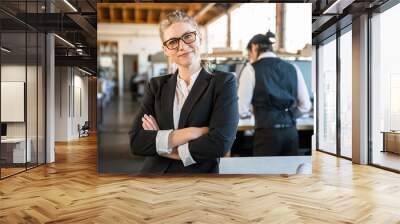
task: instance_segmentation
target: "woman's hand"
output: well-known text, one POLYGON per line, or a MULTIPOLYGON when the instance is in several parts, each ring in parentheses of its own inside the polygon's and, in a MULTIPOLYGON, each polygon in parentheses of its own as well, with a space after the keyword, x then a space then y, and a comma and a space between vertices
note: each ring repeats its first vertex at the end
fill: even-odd
POLYGON ((180 158, 176 147, 175 147, 170 154, 163 154, 162 156, 170 159, 177 160, 181 160, 181 158, 180 158))
POLYGON ((144 114, 144 116, 142 118, 142 126, 144 130, 154 130, 158 131, 159 129, 158 125, 155 118, 151 115, 144 114))
POLYGON ((206 127, 190 127, 188 128, 180 129, 172 131, 170 135, 169 136, 169 147, 172 147, 173 149, 171 153, 162 155, 164 157, 176 160, 180 160, 180 158, 177 150, 177 146, 184 144, 185 144, 190 141, 198 138, 208 133, 210 128, 206 127))
POLYGON ((208 133, 210 128, 206 127, 189 127, 187 128, 179 129, 172 131, 169 137, 168 143, 168 147, 173 148, 182 145, 198 138, 208 133))

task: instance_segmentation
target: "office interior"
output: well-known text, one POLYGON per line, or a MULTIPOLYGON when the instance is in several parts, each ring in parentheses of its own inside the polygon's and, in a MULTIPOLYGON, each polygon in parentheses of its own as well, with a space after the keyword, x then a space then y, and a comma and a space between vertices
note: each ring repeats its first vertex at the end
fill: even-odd
MULTIPOLYGON (((173 73, 177 67, 163 54, 158 25, 163 15, 156 13, 160 11, 182 10, 195 17, 198 22, 202 40, 201 58, 203 62, 208 62, 210 69, 234 73, 238 83, 244 67, 248 60, 246 47, 251 37, 257 34, 265 34, 269 31, 274 32, 278 38, 273 48, 277 56, 299 68, 305 81, 310 102, 314 100, 313 93, 311 30, 311 4, 269 4, 217 3, 210 5, 206 3, 181 4, 177 3, 128 3, 124 4, 110 3, 98 3, 98 36, 99 99, 99 126, 98 135, 101 140, 99 147, 99 171, 108 173, 117 172, 139 173, 145 157, 132 155, 130 150, 128 134, 142 98, 145 85, 152 78, 173 73), (132 13, 140 9, 142 14, 132 13), (247 24, 254 24, 250 28, 247 24)), ((254 116, 240 118, 236 139, 230 151, 220 162, 220 173, 225 173, 225 158, 241 157, 253 157, 254 128, 255 124, 254 116)), ((293 158, 278 158, 289 167, 293 160, 299 165, 308 161, 307 157, 311 156, 314 115, 312 108, 296 120, 299 137, 299 148, 294 156, 298 156, 297 161, 293 158)), ((253 168, 254 161, 248 158, 241 167, 237 162, 228 162, 234 166, 242 168, 236 170, 228 169, 233 173, 237 172, 241 173, 251 169, 261 173, 268 173, 272 171, 253 168)), ((293 166, 292 171, 296 171, 297 166, 293 166)), ((285 170, 275 172, 290 172, 285 170)))
MULTIPOLYGON (((399 200, 400 146, 399 121, 400 105, 396 97, 400 89, 399 72, 396 59, 400 46, 397 42, 399 35, 395 27, 400 18, 400 4, 396 0, 362 1, 330 0, 302 1, 312 5, 311 47, 312 63, 311 88, 313 99, 312 175, 249 175, 162 177, 147 177, 122 174, 98 174, 97 143, 103 140, 95 135, 102 125, 109 125, 108 133, 124 146, 126 138, 118 134, 128 131, 126 120, 136 104, 131 98, 127 77, 119 78, 120 70, 135 71, 143 62, 154 70, 165 71, 163 55, 152 56, 153 62, 127 51, 125 58, 120 50, 127 47, 117 41, 101 40, 92 36, 97 22, 106 25, 114 22, 116 27, 125 25, 125 17, 132 23, 137 19, 128 16, 132 9, 110 8, 101 12, 95 1, 62 0, 58 1, 2 0, 0 4, 1 127, 2 141, 0 148, 1 165, 0 172, 0 221, 7 223, 30 222, 86 222, 111 223, 115 222, 160 223, 204 222, 241 223, 263 222, 268 223, 399 223, 399 200), (107 123, 104 114, 123 111, 113 127, 107 123), (121 101, 120 107, 109 107, 113 96, 121 101), (119 61, 135 61, 125 68, 119 61), (89 131, 81 130, 87 120, 89 131), (97 59, 104 55, 110 55, 109 59, 97 59), (102 12, 108 20, 101 21, 102 12), (97 70, 103 64, 110 65, 97 70), (113 130, 123 127, 119 132, 113 130), (13 108, 12 114, 7 108, 13 108)), ((213 12, 206 12, 220 3, 203 2, 201 9, 206 15, 213 16, 213 12)), ((143 14, 139 21, 152 21, 151 13, 143 14)), ((117 163, 121 157, 135 160, 130 154, 113 158, 117 163)), ((218 29, 226 30, 224 20, 218 29)), ((139 95, 142 87, 136 85, 136 90, 139 95)), ((225 36, 220 45, 228 44, 225 36)), ((132 31, 127 31, 124 35, 130 36, 132 31)), ((114 1, 97 1, 108 4, 114 1)))
POLYGON ((6 1, 0 2, 1 74, 1 116, 0 175, 1 179, 5 178, 41 165, 55 162, 55 143, 77 140, 90 132, 95 134, 96 126, 96 47, 95 36, 96 26, 95 1, 82 2, 74 6, 58 1, 6 1))
POLYGON ((399 93, 399 82, 398 69, 394 62, 395 54, 400 47, 392 41, 399 36, 391 28, 399 18, 400 5, 391 2, 370 4, 354 3, 345 6, 338 6, 343 13, 339 18, 330 17, 335 21, 328 25, 324 25, 319 22, 326 19, 330 16, 316 19, 313 23, 313 47, 317 84, 317 96, 316 149, 357 163, 370 165, 398 172, 400 168, 399 143, 399 102, 395 98, 399 93))

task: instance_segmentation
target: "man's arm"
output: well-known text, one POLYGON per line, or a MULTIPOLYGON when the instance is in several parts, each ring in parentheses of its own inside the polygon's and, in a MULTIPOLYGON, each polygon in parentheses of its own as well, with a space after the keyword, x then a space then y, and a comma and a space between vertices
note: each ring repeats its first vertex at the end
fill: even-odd
POLYGON ((250 109, 251 107, 251 101, 253 96, 253 92, 255 87, 255 73, 254 69, 251 64, 247 63, 244 68, 241 75, 239 80, 238 97, 239 111, 240 117, 247 117, 251 115, 250 109))
POLYGON ((311 104, 310 99, 303 75, 301 71, 296 64, 294 67, 296 68, 297 80, 297 97, 298 103, 297 108, 301 113, 305 113, 309 111, 311 108, 311 104))

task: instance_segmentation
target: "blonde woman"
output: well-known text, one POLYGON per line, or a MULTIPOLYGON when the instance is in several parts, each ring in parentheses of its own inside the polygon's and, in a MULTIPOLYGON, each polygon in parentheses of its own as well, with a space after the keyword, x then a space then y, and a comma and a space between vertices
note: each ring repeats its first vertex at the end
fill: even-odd
POLYGON ((193 18, 180 11, 176 11, 166 16, 160 24, 160 34, 163 50, 166 56, 177 65, 176 73, 151 79, 146 88, 143 101, 135 118, 130 135, 130 145, 133 154, 147 156, 141 173, 218 173, 219 159, 229 152, 234 141, 239 117, 235 77, 231 73, 217 72, 211 73, 202 67, 200 58, 201 34, 197 24, 193 18))

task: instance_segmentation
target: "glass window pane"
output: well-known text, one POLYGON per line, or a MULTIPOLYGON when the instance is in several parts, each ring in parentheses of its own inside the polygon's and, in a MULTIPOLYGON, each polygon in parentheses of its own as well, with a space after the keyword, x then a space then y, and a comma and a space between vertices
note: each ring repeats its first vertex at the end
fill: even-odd
POLYGON ((306 44, 312 44, 310 39, 312 31, 312 23, 309 21, 312 21, 311 3, 307 4, 303 3, 293 3, 289 4, 285 4, 285 30, 284 47, 286 51, 294 53, 304 48, 306 44))
POLYGON ((207 28, 207 40, 208 40, 207 44, 208 52, 212 52, 212 48, 217 48, 226 47, 227 41, 227 16, 223 15, 215 21, 210 24, 207 28))
POLYGON ((0 43, 2 48, 0 65, 1 67, 2 101, 0 109, 2 113, 7 115, 1 118, 3 130, 2 132, 1 157, 0 155, 1 178, 11 175, 37 165, 45 162, 45 79, 44 71, 45 59, 45 35, 39 32, 32 27, 28 26, 20 21, 26 19, 30 20, 39 18, 36 13, 45 13, 45 0, 36 1, 14 0, 3 0, 1 4, 2 8, 10 12, 22 20, 18 20, 0 11, 0 43), (10 109, 10 106, 17 107, 19 109, 10 109), (10 118, 11 114, 15 118, 10 118))
POLYGON ((276 31, 276 4, 268 3, 255 3, 253 4, 243 4, 239 7, 231 12, 231 45, 232 49, 239 50, 246 50, 247 44, 252 37, 257 34, 266 34, 269 28, 274 34, 276 31), (253 24, 250 27, 249 24, 253 24))
POLYGON ((39 32, 38 39, 38 79, 37 77, 38 85, 38 144, 38 164, 42 164, 45 163, 45 61, 46 57, 45 46, 45 34, 39 32))
POLYGON ((37 119, 37 103, 38 105, 37 98, 37 81, 38 69, 37 65, 38 61, 38 52, 37 45, 38 37, 36 32, 27 32, 27 50, 28 56, 27 67, 27 71, 26 92, 27 90, 26 98, 27 108, 26 106, 27 114, 27 141, 29 145, 31 153, 27 155, 31 156, 30 157, 27 164, 28 168, 32 167, 37 165, 37 134, 38 130, 37 119))
POLYGON ((318 134, 319 138, 318 141, 318 145, 319 149, 332 153, 336 153, 336 40, 334 40, 319 46, 318 63, 318 86, 319 84, 318 103, 319 107, 318 112, 319 119, 318 124, 318 134))
POLYGON ((380 14, 375 15, 372 19, 372 74, 372 78, 371 82, 372 88, 372 110, 371 114, 372 118, 372 145, 372 163, 398 170, 400 170, 400 113, 399 109, 400 81, 400 69, 398 59, 398 52, 400 52, 400 45, 397 43, 400 38, 400 33, 392 27, 397 27, 400 20, 400 3, 392 8, 380 14))
POLYGON ((350 31, 340 36, 340 88, 340 109, 341 131, 341 155, 347 157, 352 158, 352 32, 350 31))
POLYGON ((5 130, 1 142, 1 154, 2 178, 25 170, 26 157, 29 161, 30 156, 29 143, 26 142, 26 121, 24 116, 25 110, 26 71, 26 32, 21 32, 17 33, 11 32, 1 32, 1 47, 8 50, 1 50, 1 122, 5 130), (26 150, 26 146, 28 146, 28 150, 26 150))

